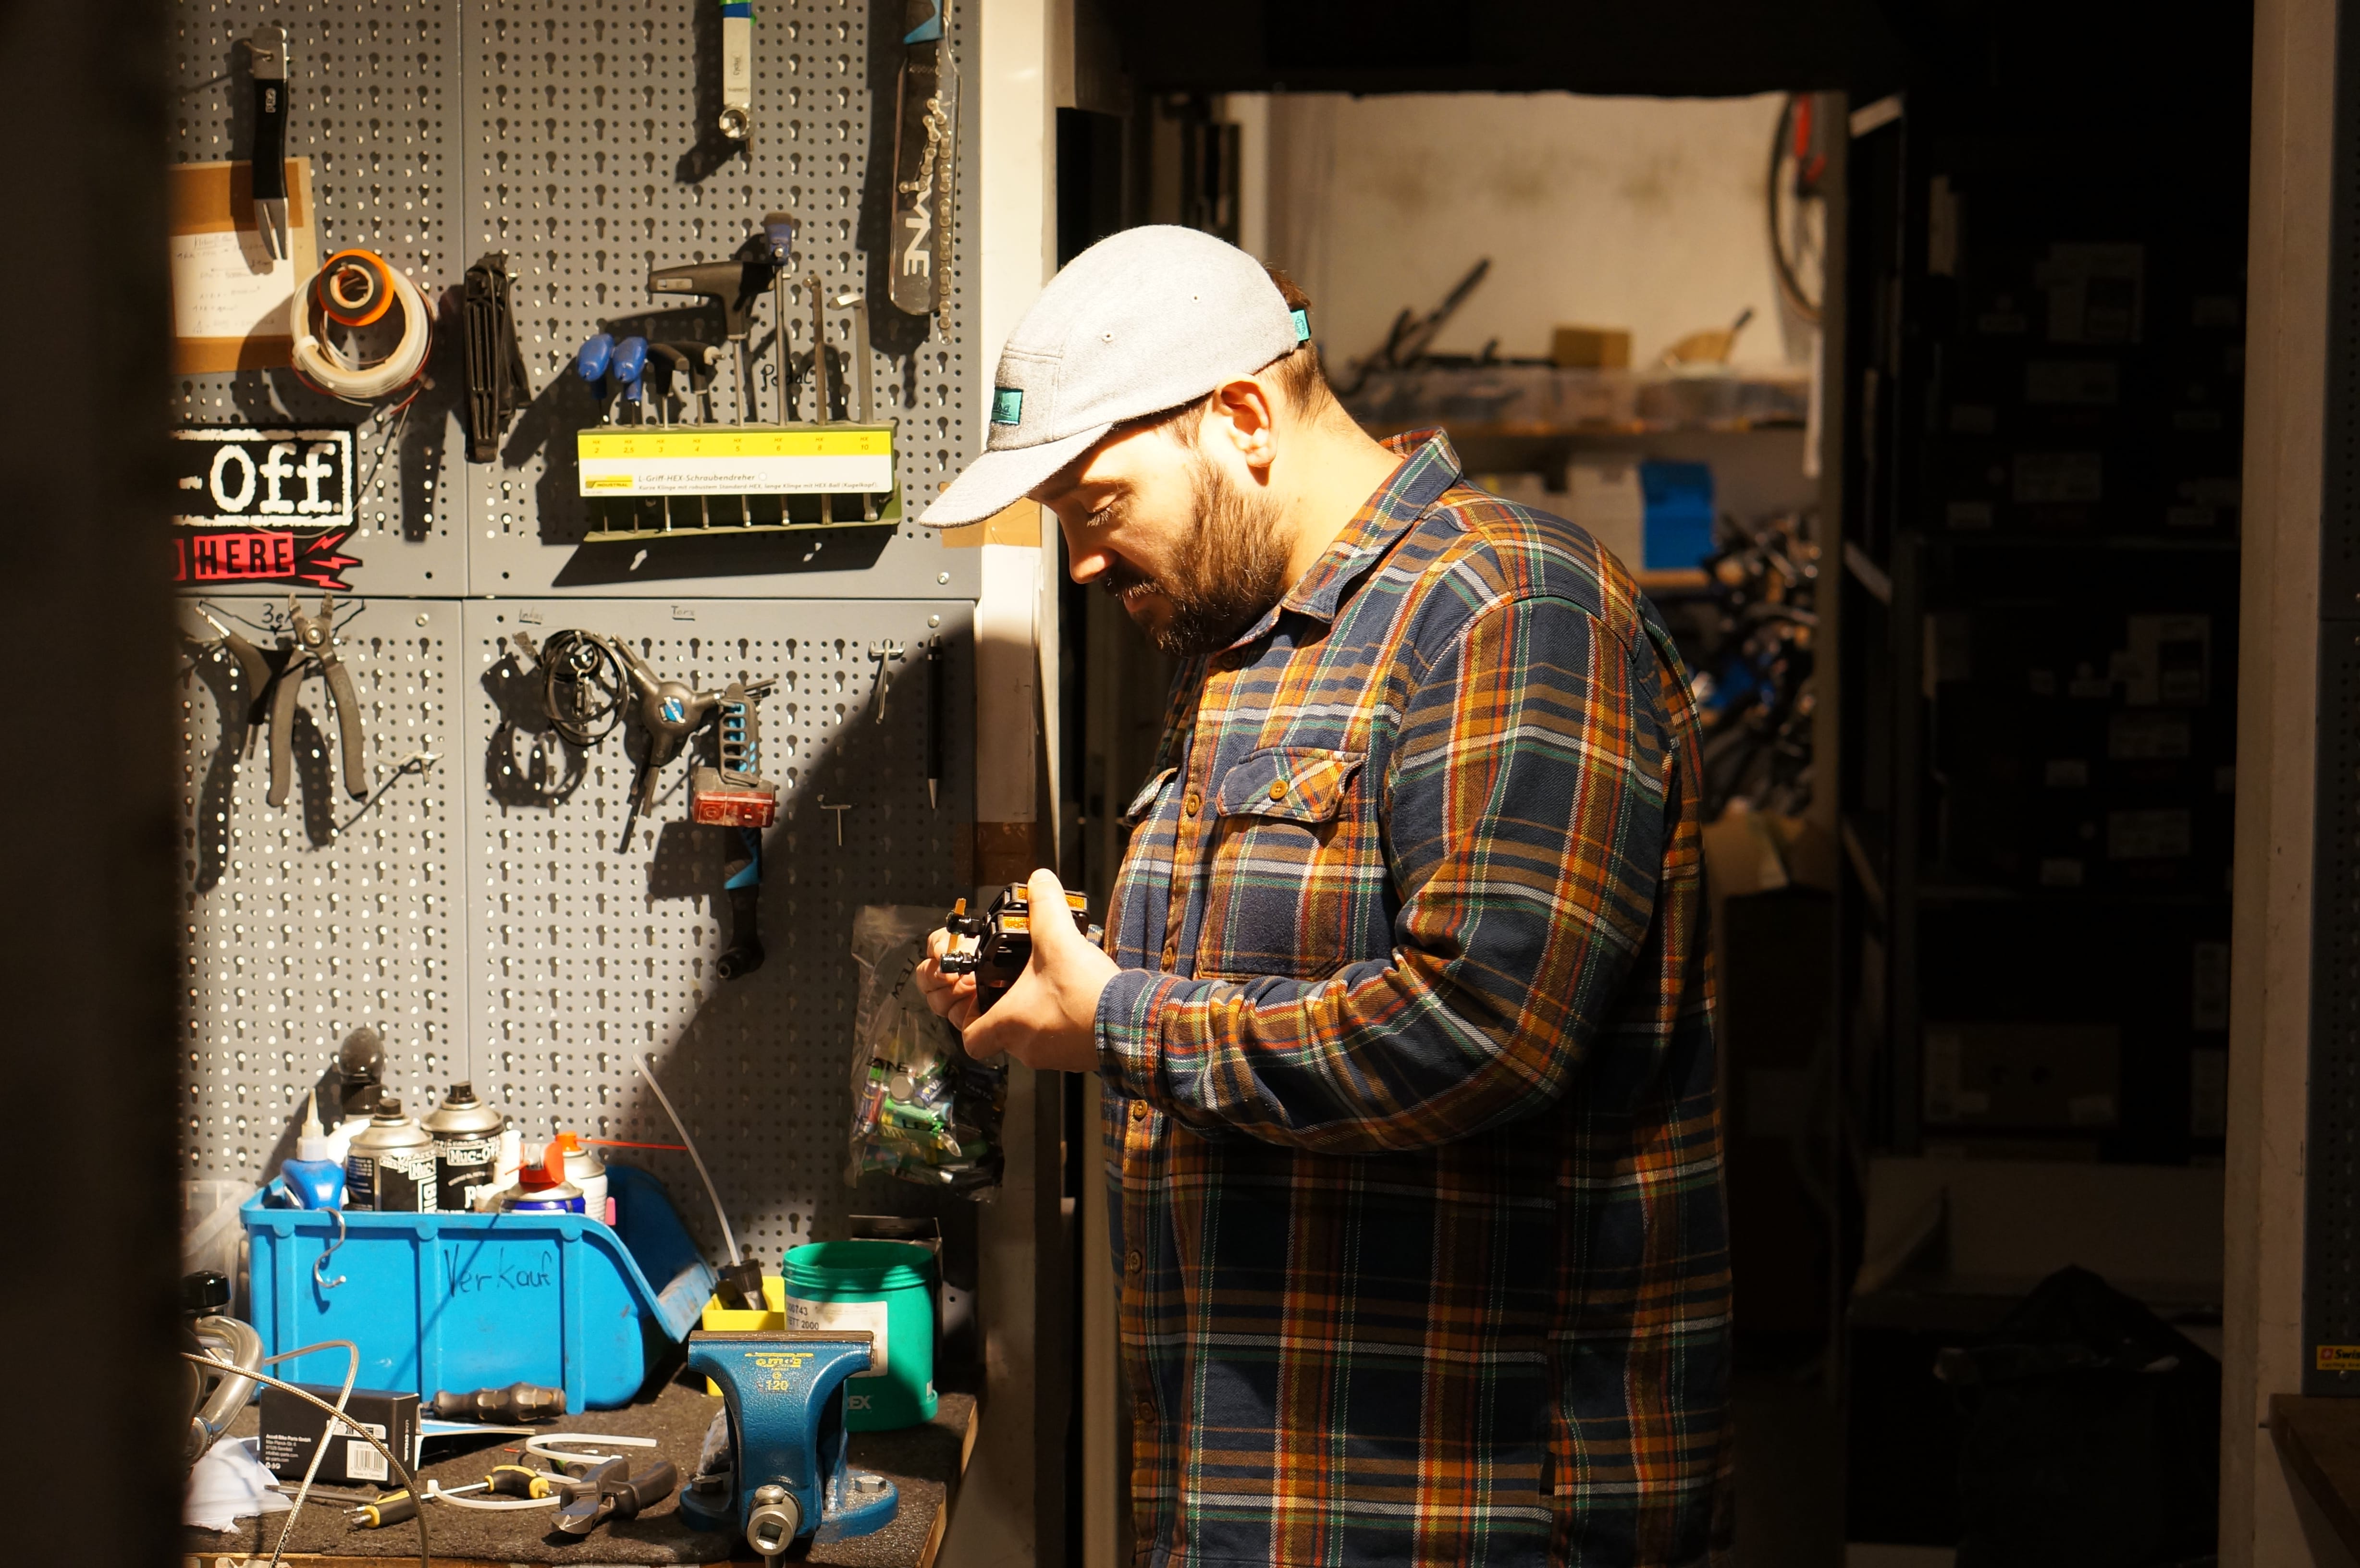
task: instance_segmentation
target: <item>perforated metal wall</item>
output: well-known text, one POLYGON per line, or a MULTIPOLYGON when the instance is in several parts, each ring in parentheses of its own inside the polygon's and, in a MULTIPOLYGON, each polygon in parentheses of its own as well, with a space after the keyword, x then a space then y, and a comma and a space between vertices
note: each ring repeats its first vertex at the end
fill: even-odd
MULTIPOLYGON (((628 1141, 672 1142, 661 1108, 631 1073, 636 1053, 651 1051, 736 1218, 766 1251, 810 1236, 814 1214, 839 1215, 856 967, 847 955, 851 920, 863 902, 942 904, 955 897, 955 844, 972 815, 971 775, 947 779, 936 807, 925 789, 926 640, 945 638, 945 714, 972 712, 969 617, 944 603, 541 601, 473 603, 466 607, 466 920, 471 981, 464 1002, 477 1091, 496 1094, 537 1138, 560 1125, 628 1141), (634 768, 617 733, 583 758, 576 787, 552 805, 528 783, 535 747, 503 723, 522 660, 510 639, 520 627, 538 643, 563 626, 591 627, 627 640, 658 671, 707 690, 735 679, 779 682, 759 706, 768 771, 783 785, 780 823, 767 834, 760 924, 768 959, 753 975, 723 983, 713 966, 729 934, 722 867, 736 833, 684 822, 685 763, 664 769, 658 811, 616 852, 634 768)), ((676 1194, 695 1194, 694 1171, 677 1154, 629 1155, 664 1177, 676 1194)), ((543 770, 559 784, 576 772, 569 759, 543 770)))
MULTIPOLYGON (((289 153, 311 160, 320 256, 354 245, 378 250, 430 294, 458 280, 467 262, 457 256, 453 217, 462 209, 460 8, 447 0, 359 0, 290 5, 259 0, 183 0, 175 7, 174 71, 177 93, 169 156, 179 162, 246 158, 252 149, 252 88, 242 40, 268 26, 285 25, 290 36, 289 153)), ((366 564, 353 580, 368 593, 455 595, 466 592, 465 528, 456 511, 463 446, 445 439, 458 388, 445 342, 437 345, 442 385, 400 414, 369 413, 305 388, 289 369, 181 376, 176 419, 194 424, 356 425, 356 528, 345 550, 366 564)))
MULTIPOLYGON (((790 346, 807 353, 812 337, 805 275, 820 278, 831 347, 850 362, 851 313, 832 301, 854 289, 869 296, 873 412, 898 420, 899 473, 913 515, 956 471, 973 439, 966 248, 955 244, 950 307, 939 320, 907 316, 885 302, 881 252, 888 214, 896 40, 870 49, 868 7, 842 0, 763 5, 755 30, 754 134, 748 155, 716 134, 718 6, 710 0, 549 0, 464 5, 453 0, 322 0, 276 6, 255 0, 185 0, 178 8, 172 157, 180 161, 243 158, 251 147, 251 86, 238 40, 276 23, 290 33, 289 153, 313 160, 321 254, 357 244, 387 254, 432 297, 457 287, 467 266, 489 250, 508 251, 532 401, 509 425, 497 463, 465 463, 456 332, 437 339, 433 386, 402 413, 366 414, 307 390, 287 369, 182 377, 180 417, 194 422, 361 423, 362 526, 347 549, 366 562, 353 581, 374 593, 918 597, 977 593, 978 561, 912 526, 812 539, 759 537, 654 548, 590 544, 572 462, 574 432, 611 416, 571 367, 581 341, 608 327, 714 342, 722 330, 717 308, 661 309, 645 286, 651 267, 724 257, 774 209, 799 220, 788 310, 790 346)), ((752 419, 777 418, 771 304, 754 309, 752 419)), ((716 419, 736 417, 737 356, 726 354, 709 404, 716 419)), ((954 47, 967 49, 964 7, 952 14, 954 47)), ((972 143, 973 94, 962 100, 963 132, 972 143)))
POLYGON ((2351 111, 2360 93, 2360 31, 2346 15, 2337 33, 2335 160, 2321 547, 2321 598, 2308 1133, 2305 1165, 2304 1393, 2360 1398, 2360 123, 2351 111))
MULTIPOLYGON (((869 48, 869 6, 823 0, 759 7, 751 160, 716 136, 718 8, 711 0, 257 4, 185 0, 176 9, 179 100, 170 152, 180 161, 246 157, 252 88, 237 40, 275 23, 290 32, 289 153, 312 159, 321 254, 360 244, 390 256, 432 297, 486 250, 509 252, 531 395, 493 464, 465 464, 455 337, 437 343, 433 386, 400 415, 371 415, 308 392, 286 370, 183 377, 177 416, 189 423, 359 424, 360 520, 342 652, 362 696, 372 787, 416 750, 440 760, 399 775, 366 815, 333 776, 334 724, 319 681, 306 688, 298 797, 280 811, 266 805, 267 746, 237 758, 238 675, 191 601, 186 621, 191 1175, 253 1175, 279 1146, 289 1107, 359 1023, 385 1031, 393 1088, 415 1102, 464 1074, 542 1138, 557 1124, 637 1142, 673 1141, 631 1064, 651 1050, 748 1240, 770 1252, 840 1217, 853 913, 862 902, 948 903, 972 810, 971 610, 979 561, 912 527, 611 547, 585 544, 572 463, 574 432, 604 416, 571 360, 590 332, 658 325, 676 339, 718 337, 719 312, 656 315, 644 284, 650 267, 724 256, 773 208, 800 221, 788 343, 809 351, 808 271, 829 300, 855 288, 881 301, 895 47, 869 48), (686 825, 683 763, 628 852, 613 845, 632 770, 619 733, 579 759, 503 725, 521 696, 508 637, 576 626, 629 638, 659 670, 700 682, 779 677, 761 712, 783 814, 767 839, 763 969, 725 985, 712 967, 727 936, 722 833, 686 825), (945 638, 949 760, 938 808, 925 801, 923 648, 945 638), (877 643, 902 647, 875 723, 877 643)), ((970 441, 967 290, 958 277, 941 321, 870 311, 875 412, 899 420, 900 474, 914 512, 955 471, 970 441)), ((284 590, 252 589, 207 601, 268 648, 284 590)), ((681 1156, 642 1150, 701 1236, 715 1228, 681 1156)), ((768 302, 753 317, 757 366, 773 365, 768 302)), ((733 354, 710 400, 725 420, 737 404, 733 354)), ((849 311, 829 305, 829 343, 849 357, 849 311)), ((758 375, 753 415, 778 416, 776 385, 758 375)))
MULTIPOLYGON (((367 789, 384 791, 366 811, 344 791, 324 681, 306 681, 291 734, 298 760, 287 805, 269 807, 268 728, 246 724, 252 694, 193 601, 183 605, 183 866, 188 918, 187 1160, 191 1176, 255 1178, 286 1131, 288 1107, 322 1077, 345 1034, 364 1023, 378 1027, 392 1046, 388 1083, 412 1102, 466 1062, 463 1005, 456 994, 466 968, 459 896, 464 850, 458 743, 464 659, 456 604, 377 599, 340 605, 340 653, 361 702, 367 789), (439 753, 439 764, 395 773, 416 752, 439 753)), ((249 596, 211 601, 215 617, 268 648, 285 600, 249 596)))
MULTIPOLYGON (((937 492, 967 448, 971 380, 963 334, 968 313, 961 265, 956 265, 945 332, 886 304, 881 256, 890 164, 895 49, 869 52, 868 6, 839 0, 759 6, 756 30, 753 136, 748 158, 713 131, 718 88, 704 60, 717 43, 718 7, 708 0, 603 5, 574 0, 468 6, 464 20, 467 253, 503 249, 518 259, 519 334, 537 395, 507 441, 503 464, 469 470, 474 593, 825 593, 882 597, 975 592, 973 552, 948 552, 912 525, 894 534, 844 533, 814 554, 807 539, 753 539, 684 550, 580 545, 588 525, 574 484, 572 434, 599 417, 590 390, 570 368, 581 340, 606 326, 710 343, 719 338, 718 310, 661 309, 645 287, 650 267, 727 256, 775 208, 799 220, 788 307, 790 347, 809 352, 812 306, 803 278, 819 277, 831 346, 849 360, 851 315, 831 301, 854 289, 872 299, 870 384, 876 414, 898 419, 899 476, 915 504, 937 492)), ((778 417, 772 305, 755 308, 750 418, 778 417)), ((716 418, 736 417, 738 356, 727 353, 709 399, 716 418)), ((803 390, 796 412, 809 418, 813 399, 803 390)))

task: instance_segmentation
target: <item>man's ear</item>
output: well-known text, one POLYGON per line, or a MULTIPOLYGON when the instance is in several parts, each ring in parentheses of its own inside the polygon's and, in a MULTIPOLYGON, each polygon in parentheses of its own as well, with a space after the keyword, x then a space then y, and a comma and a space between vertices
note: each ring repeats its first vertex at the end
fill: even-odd
POLYGON ((1211 395, 1212 411, 1218 418, 1220 429, 1251 467, 1265 468, 1274 460, 1276 397, 1257 376, 1238 377, 1216 388, 1211 395))

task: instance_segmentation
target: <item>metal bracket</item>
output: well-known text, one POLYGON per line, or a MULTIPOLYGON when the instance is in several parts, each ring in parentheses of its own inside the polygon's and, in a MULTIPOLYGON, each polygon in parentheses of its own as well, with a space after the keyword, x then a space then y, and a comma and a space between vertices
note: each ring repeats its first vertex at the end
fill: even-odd
POLYGON ((868 645, 869 657, 878 665, 874 684, 873 723, 880 725, 884 723, 886 699, 890 682, 887 666, 889 661, 902 659, 906 654, 905 645, 890 639, 873 639, 868 645))

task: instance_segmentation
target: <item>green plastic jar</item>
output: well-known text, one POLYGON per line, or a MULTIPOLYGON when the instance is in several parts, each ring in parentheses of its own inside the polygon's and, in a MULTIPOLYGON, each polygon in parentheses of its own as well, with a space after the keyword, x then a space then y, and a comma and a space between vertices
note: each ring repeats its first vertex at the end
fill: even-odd
POLYGON ((783 1268, 787 1329, 870 1332, 874 1340, 872 1368, 847 1380, 846 1426, 850 1431, 894 1430, 922 1423, 935 1415, 938 1401, 934 1381, 935 1258, 929 1247, 883 1239, 811 1243, 786 1251, 783 1268))

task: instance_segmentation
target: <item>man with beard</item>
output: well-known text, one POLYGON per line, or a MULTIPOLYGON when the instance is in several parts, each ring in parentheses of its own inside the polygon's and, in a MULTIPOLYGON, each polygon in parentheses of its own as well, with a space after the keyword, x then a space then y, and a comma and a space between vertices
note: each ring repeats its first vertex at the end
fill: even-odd
POLYGON ((1000 363, 989 448, 927 511, 930 525, 973 521, 1029 495, 1057 514, 1076 581, 1101 583, 1179 667, 1155 772, 1129 809, 1131 833, 1100 952, 1076 931, 1050 872, 1033 876, 1032 965, 979 1016, 971 977, 944 974, 940 931, 918 979, 974 1053, 1102 1077, 1139 1543, 1149 1563, 1680 1565, 1719 1560, 1726 1545, 1728 1288, 1694 714, 1671 637, 1624 568, 1577 527, 1471 489, 1438 430, 1371 441, 1325 386, 1301 294, 1241 252, 1193 230, 1122 232, 1074 260, 1013 332, 1000 363))

